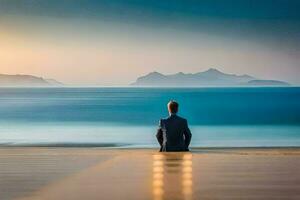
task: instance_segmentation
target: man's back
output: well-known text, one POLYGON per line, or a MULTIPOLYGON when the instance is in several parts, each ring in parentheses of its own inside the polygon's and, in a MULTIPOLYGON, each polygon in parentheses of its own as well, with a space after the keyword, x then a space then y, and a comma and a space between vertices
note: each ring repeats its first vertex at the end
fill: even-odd
POLYGON ((191 133, 188 127, 187 120, 176 115, 177 114, 173 114, 168 117, 169 118, 163 119, 161 119, 159 124, 159 128, 157 132, 157 138, 161 146, 160 152, 161 151, 188 151, 188 147, 190 143, 191 137, 191 133))

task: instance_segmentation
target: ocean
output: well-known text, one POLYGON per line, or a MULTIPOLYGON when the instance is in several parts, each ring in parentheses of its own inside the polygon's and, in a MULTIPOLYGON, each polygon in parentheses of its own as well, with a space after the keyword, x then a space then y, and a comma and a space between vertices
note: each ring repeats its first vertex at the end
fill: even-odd
POLYGON ((191 147, 273 147, 300 146, 300 87, 280 87, 220 88, 104 88, 89 87, 91 88, 0 88, 0 145, 5 146, 87 146, 135 148, 140 147, 158 147, 155 136, 159 119, 163 118, 168 116, 166 105, 169 100, 177 100, 180 105, 179 115, 187 119, 193 135, 191 147))

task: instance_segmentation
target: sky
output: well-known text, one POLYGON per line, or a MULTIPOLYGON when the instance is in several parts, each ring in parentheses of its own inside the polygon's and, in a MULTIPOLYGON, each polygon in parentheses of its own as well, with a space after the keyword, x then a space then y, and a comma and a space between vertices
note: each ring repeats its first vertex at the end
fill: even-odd
POLYGON ((66 84, 81 85, 97 85, 110 86, 127 85, 135 81, 137 77, 155 71, 167 74, 171 74, 179 72, 190 73, 204 71, 210 68, 216 68, 226 73, 247 74, 262 79, 274 79, 286 81, 296 85, 300 85, 300 1, 295 0, 168 0, 37 0, 0 0, 0 74, 29 74, 47 78, 53 78, 66 84))

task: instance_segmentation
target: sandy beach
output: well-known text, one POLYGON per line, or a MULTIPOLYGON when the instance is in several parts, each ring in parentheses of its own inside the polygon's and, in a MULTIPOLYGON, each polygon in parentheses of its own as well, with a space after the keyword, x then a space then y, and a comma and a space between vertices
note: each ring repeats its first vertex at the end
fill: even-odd
POLYGON ((300 199, 300 148, 236 148, 226 149, 218 148, 194 149, 188 153, 158 153, 156 149, 116 149, 94 148, 73 148, 4 147, 0 149, 0 199, 27 199, 101 199, 105 200, 122 199, 151 199, 155 200, 198 199, 300 199))

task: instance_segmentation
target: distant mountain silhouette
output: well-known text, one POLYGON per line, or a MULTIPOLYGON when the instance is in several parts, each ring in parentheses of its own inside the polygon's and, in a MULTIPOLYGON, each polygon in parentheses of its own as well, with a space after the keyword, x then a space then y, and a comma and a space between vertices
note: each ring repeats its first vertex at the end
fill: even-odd
POLYGON ((156 87, 163 86, 161 87, 167 86, 182 87, 189 86, 193 87, 202 86, 231 86, 260 85, 264 86, 265 85, 288 85, 288 83, 280 81, 276 81, 260 80, 251 76, 247 75, 243 75, 227 74, 213 68, 209 69, 209 70, 192 74, 190 73, 186 74, 181 72, 174 74, 170 75, 166 75, 156 72, 152 72, 144 76, 138 78, 135 83, 130 84, 136 86, 158 86, 156 87))
POLYGON ((252 80, 248 82, 247 85, 253 85, 253 86, 257 85, 276 86, 289 86, 290 84, 286 82, 275 80, 252 80))
POLYGON ((47 82, 53 86, 63 86, 64 84, 63 83, 58 81, 54 79, 45 79, 47 82))
POLYGON ((37 86, 48 87, 55 86, 59 86, 63 85, 63 84, 53 79, 43 79, 43 78, 30 75, 12 75, 0 74, 0 87, 10 86, 19 87, 37 86))

